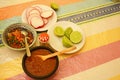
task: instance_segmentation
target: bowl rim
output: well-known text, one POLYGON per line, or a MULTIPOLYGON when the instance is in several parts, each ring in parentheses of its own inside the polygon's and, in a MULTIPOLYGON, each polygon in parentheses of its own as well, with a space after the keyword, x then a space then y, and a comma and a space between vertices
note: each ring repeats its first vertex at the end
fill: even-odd
MULTIPOLYGON (((26 52, 24 56, 23 55, 22 63, 22 67, 25 73, 30 77, 34 79, 44 79, 48 78, 54 74, 57 70, 59 65, 59 61, 58 56, 55 56, 56 61, 56 65, 54 69, 51 73, 44 76, 35 76, 28 72, 25 66, 25 61, 27 57, 27 56, 26 52)), ((44 46, 36 46, 30 49, 30 51, 33 51, 39 49, 46 49, 50 51, 51 53, 55 52, 55 51, 48 47, 44 46)))
MULTIPOLYGON (((32 32, 34 37, 32 38, 34 38, 33 42, 28 46, 31 47, 32 47, 37 39, 37 33, 33 27, 28 24, 24 23, 15 23, 13 24, 12 24, 5 28, 3 32, 2 33, 2 41, 4 45, 10 49, 15 50, 22 51, 20 50, 25 50, 27 48, 23 47, 25 48, 16 48, 10 47, 5 41, 5 37, 4 39, 5 34, 4 36, 5 31, 11 27, 13 27, 15 25, 19 25, 25 26, 22 28, 26 29, 32 32), (31 30, 32 30, 33 31, 31 31, 31 30)), ((18 26, 20 27, 22 26, 18 26)))

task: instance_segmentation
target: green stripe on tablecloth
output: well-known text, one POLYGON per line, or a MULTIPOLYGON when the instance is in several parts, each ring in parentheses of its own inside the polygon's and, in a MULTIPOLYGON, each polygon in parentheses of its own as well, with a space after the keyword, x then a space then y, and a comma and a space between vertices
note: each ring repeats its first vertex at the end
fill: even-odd
POLYGON ((108 4, 112 4, 113 2, 110 0, 85 0, 87 1, 79 2, 75 3, 63 6, 61 6, 59 11, 57 12, 58 16, 58 18, 63 17, 69 14, 75 14, 80 11, 83 11, 96 8, 96 7, 103 6, 108 4))
POLYGON ((8 26, 14 23, 21 23, 22 21, 21 22, 21 17, 20 16, 16 16, 8 19, 2 20, 0 22, 0 31, 2 31, 8 26))

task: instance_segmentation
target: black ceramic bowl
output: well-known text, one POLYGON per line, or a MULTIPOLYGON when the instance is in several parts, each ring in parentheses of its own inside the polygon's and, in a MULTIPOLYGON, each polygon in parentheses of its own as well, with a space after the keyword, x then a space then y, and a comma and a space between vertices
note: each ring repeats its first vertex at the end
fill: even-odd
POLYGON ((40 54, 45 55, 49 53, 50 55, 50 53, 54 53, 54 51, 48 47, 42 46, 38 46, 36 47, 35 47, 31 49, 31 57, 27 57, 27 55, 25 54, 22 61, 22 66, 25 73, 30 77, 37 80, 46 79, 53 75, 56 71, 58 67, 59 63, 59 61, 58 56, 56 56, 52 58, 50 58, 44 61, 41 60, 41 58, 35 56, 40 54))

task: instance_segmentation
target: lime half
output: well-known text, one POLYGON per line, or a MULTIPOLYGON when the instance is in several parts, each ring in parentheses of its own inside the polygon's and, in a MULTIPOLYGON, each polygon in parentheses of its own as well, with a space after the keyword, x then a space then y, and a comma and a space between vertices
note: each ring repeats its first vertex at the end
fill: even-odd
POLYGON ((70 35, 70 40, 74 43, 78 43, 82 41, 82 36, 80 32, 78 31, 73 31, 70 35))
POLYGON ((54 34, 59 37, 63 36, 64 35, 64 31, 62 27, 60 26, 56 26, 54 30, 54 34))

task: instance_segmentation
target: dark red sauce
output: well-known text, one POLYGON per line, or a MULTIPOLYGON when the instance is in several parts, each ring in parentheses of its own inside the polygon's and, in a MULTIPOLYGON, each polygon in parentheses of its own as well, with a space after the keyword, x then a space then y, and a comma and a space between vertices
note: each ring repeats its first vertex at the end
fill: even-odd
POLYGON ((38 49, 33 51, 32 52, 32 56, 31 57, 27 57, 27 59, 25 61, 25 66, 28 72, 33 75, 36 76, 44 76, 49 74, 54 71, 54 70, 56 66, 57 62, 55 57, 51 58, 48 59, 44 61, 40 58, 35 56, 36 55, 44 55, 52 53, 48 50, 44 49, 38 49))

